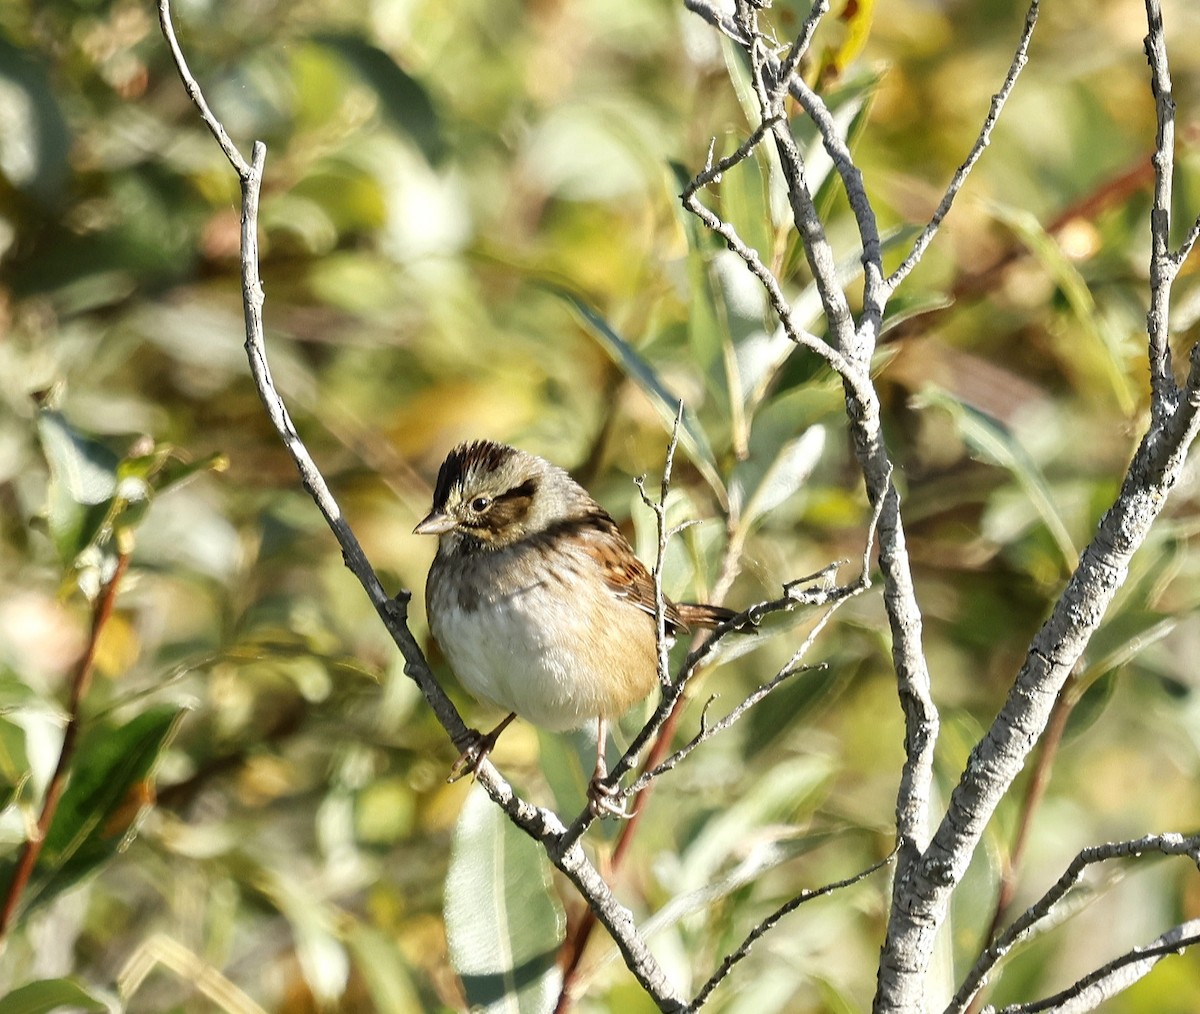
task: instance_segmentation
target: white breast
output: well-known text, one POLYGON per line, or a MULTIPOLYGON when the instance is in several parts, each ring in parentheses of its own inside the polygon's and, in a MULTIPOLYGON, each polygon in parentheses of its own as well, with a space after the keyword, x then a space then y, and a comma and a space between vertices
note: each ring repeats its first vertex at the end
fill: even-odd
POLYGON ((647 695, 656 682, 653 619, 615 595, 595 575, 567 566, 548 576, 516 581, 512 575, 531 570, 493 553, 482 561, 458 559, 431 571, 429 586, 430 625, 458 678, 473 695, 549 730, 577 728, 599 717, 617 718, 635 701, 647 695), (469 594, 460 594, 447 586, 468 581, 469 594), (449 580, 448 568, 457 563, 457 581, 449 580))

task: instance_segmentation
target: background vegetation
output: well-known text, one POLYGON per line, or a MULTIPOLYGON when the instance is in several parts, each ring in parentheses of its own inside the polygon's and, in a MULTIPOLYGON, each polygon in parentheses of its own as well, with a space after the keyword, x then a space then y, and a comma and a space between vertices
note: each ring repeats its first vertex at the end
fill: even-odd
MULTIPOLYGON (((236 988, 267 1010, 440 1010, 465 1002, 448 957, 441 896, 468 784, 443 784, 454 751, 425 708, 269 428, 244 367, 235 179, 186 101, 146 2, 12 0, 0 7, 0 518, 0 837, 8 879, 55 765, 69 692, 99 589, 123 546, 133 548, 86 696, 77 771, 0 960, 0 988, 66 975, 136 1011, 240 1009, 236 988)), ((410 535, 447 447, 475 435, 515 442, 570 467, 650 553, 654 527, 630 480, 659 470, 667 432, 650 381, 685 399, 704 438, 678 463, 674 512, 712 519, 672 545, 667 591, 703 598, 733 538, 742 569, 726 601, 738 605, 777 595, 782 583, 861 553, 868 518, 843 439, 840 385, 802 354, 775 361, 764 304, 742 270, 679 209, 681 183, 746 132, 716 33, 673 0, 262 2, 178 4, 175 17, 194 70, 233 136, 269 145, 262 220, 269 349, 281 391, 373 562, 394 588, 421 589, 433 545, 410 535)), ((910 318, 894 320, 878 362, 944 732, 939 749, 949 787, 1117 483, 1146 399, 1144 326, 1152 115, 1136 2, 1052 4, 992 145, 910 291, 910 318)), ((708 884, 724 885, 716 901, 670 920, 650 942, 678 981, 700 980, 754 922, 792 894, 853 873, 888 852, 903 733, 880 604, 869 595, 842 609, 808 658, 820 663, 658 785, 624 865, 618 894, 641 916, 708 884)), ((1196 674, 1196 481, 1179 488, 1086 660, 1046 796, 1033 815, 1016 901, 1033 899, 1083 844, 1199 825, 1200 678, 1196 674)), ((858 155, 886 227, 923 220, 966 151, 1010 59, 1023 5, 880 2, 862 51, 825 85, 855 124, 858 155)), ((887 897, 880 877, 785 919, 713 998, 714 1010, 852 1011, 868 1005, 887 897)), ((1111 880, 1052 936, 1007 964, 997 999, 1041 994, 1200 910, 1200 888, 1185 864, 1147 863, 1111 880)), ((948 971, 978 953, 1022 816, 1018 797, 1003 806, 944 940, 948 971)), ((583 796, 572 744, 518 724, 502 739, 495 762, 529 795, 571 813, 583 796)), ((763 163, 728 174, 717 199, 797 294, 807 283, 802 255, 785 243, 763 163)), ((707 676, 683 727, 693 729, 709 692, 729 705, 786 661, 805 630, 802 622, 707 676)), ((1200 958, 1171 959, 1108 1008, 1120 1012, 1200 1010, 1200 958)), ((1171 12, 1176 99, 1184 113, 1200 109, 1200 13, 1181 2, 1171 12)), ((599 938, 585 960, 586 1010, 650 1008, 599 938)), ((1200 289, 1185 277, 1174 323, 1183 351, 1195 341, 1200 289)), ((1200 209, 1196 155, 1185 151, 1177 197, 1200 209)), ((836 242, 844 209, 831 186, 825 200, 836 242)), ((817 51, 851 52, 832 23, 817 51)), ((798 23, 806 5, 780 3, 780 24, 798 23)), ((491 719, 460 694, 469 719, 491 719)))

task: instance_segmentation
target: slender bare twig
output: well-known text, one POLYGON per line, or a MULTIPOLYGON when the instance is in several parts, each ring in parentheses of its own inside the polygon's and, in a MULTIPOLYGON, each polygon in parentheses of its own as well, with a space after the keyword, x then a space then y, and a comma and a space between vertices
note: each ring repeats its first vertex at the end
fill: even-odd
POLYGON ((1152 399, 1151 410, 1155 420, 1160 421, 1170 412, 1178 393, 1173 374, 1169 341, 1170 289, 1180 266, 1169 252, 1174 156, 1175 110, 1161 10, 1158 0, 1145 0, 1148 32, 1143 44, 1151 72, 1151 86, 1156 108, 1156 145, 1152 163, 1154 167, 1154 197, 1150 220, 1152 247, 1150 261, 1150 305, 1147 316, 1148 349, 1152 399))
POLYGON ((828 12, 830 5, 829 0, 816 0, 801 27, 786 55, 775 72, 779 97, 790 87, 793 75, 799 63, 810 47, 813 37, 820 22, 828 12))
MULTIPOLYGON (((433 711, 457 747, 464 750, 474 738, 432 674, 420 648, 407 625, 408 592, 389 599, 320 472, 298 434, 272 380, 266 356, 262 316, 263 298, 258 259, 257 216, 266 148, 260 141, 253 145, 251 162, 247 164, 210 110, 175 38, 168 0, 159 0, 160 21, 178 72, 190 97, 242 181, 242 281, 247 353, 254 382, 272 424, 296 464, 303 483, 341 546, 346 565, 357 577, 404 658, 406 674, 415 681, 433 711)), ((564 841, 565 828, 555 814, 521 799, 486 759, 477 769, 477 780, 517 826, 541 843, 552 863, 570 880, 611 935, 632 973, 662 1011, 678 1011, 684 1003, 645 943, 627 909, 619 903, 576 840, 564 841)))
POLYGON ((1189 256, 1195 244, 1200 237, 1200 216, 1197 217, 1188 232, 1177 251, 1173 254, 1172 258, 1178 268, 1182 266, 1189 256))
POLYGON ((169 0, 159 0, 158 7, 160 27, 168 46, 174 63, 179 72, 186 92, 230 164, 244 182, 252 177, 252 166, 246 162, 240 151, 232 141, 221 122, 214 116, 197 82, 188 69, 187 63, 177 39, 170 10, 169 0))
POLYGON ((1000 877, 1000 885, 991 922, 983 939, 988 942, 992 941, 1006 917, 1017 888, 1018 877, 1034 819, 1049 783, 1051 770, 1065 731, 1068 720, 1078 700, 1075 678, 1073 674, 1066 683, 1057 700, 1045 733, 1039 745, 1037 758, 1022 800, 1016 830, 1010 852, 1004 864, 1000 877))
POLYGON ((1093 1010, 1149 973, 1161 958, 1180 954, 1187 948, 1200 944, 1200 918, 1177 926, 1161 935, 1149 944, 1135 948, 1089 973, 1067 988, 1054 995, 1038 1001, 1009 1005, 1001 1009, 985 1008, 985 1014, 1037 1014, 1048 1011, 1058 1014, 1081 1014, 1093 1010))
POLYGON ((750 932, 737 949, 726 956, 721 965, 701 988, 687 1009, 692 1012, 698 1010, 729 973, 735 965, 747 956, 754 943, 786 916, 805 903, 858 883, 893 861, 897 853, 895 849, 887 856, 851 877, 829 884, 817 889, 802 892, 777 909, 750 932))
POLYGON ((679 428, 684 414, 684 403, 680 399, 667 448, 662 474, 659 497, 656 503, 646 494, 643 479, 639 478, 636 482, 642 501, 654 513, 656 522, 656 551, 655 564, 652 571, 658 676, 660 685, 665 689, 670 682, 669 663, 670 641, 667 634, 666 621, 666 603, 662 581, 664 560, 668 543, 673 534, 668 528, 666 522, 666 504, 670 487, 675 452, 678 444, 679 428))
MULTIPOLYGON (((766 613, 793 608, 799 604, 827 604, 826 610, 788 661, 771 680, 759 687, 723 718, 713 725, 708 725, 706 719, 709 701, 702 716, 700 731, 679 750, 643 772, 635 782, 624 790, 625 797, 639 793, 657 777, 676 766, 697 747, 741 718, 745 713, 794 675, 809 668, 799 664, 834 613, 843 603, 871 588, 869 564, 880 514, 881 503, 874 511, 868 529, 859 577, 847 586, 824 585, 824 581, 836 571, 838 564, 832 564, 813 575, 787 584, 783 598, 751 607, 743 613, 755 626, 766 613), (806 588, 814 579, 823 583, 818 588, 806 588)), ((723 633, 719 628, 689 655, 680 670, 680 682, 685 683, 717 646, 723 633)), ((732 619, 727 626, 735 631, 741 625, 740 616, 732 619)))
POLYGON ((1002 87, 992 96, 989 110, 971 151, 955 173, 932 217, 915 240, 911 251, 886 280, 888 292, 894 291, 917 265, 932 242, 966 180, 990 143, 992 132, 1028 58, 1028 49, 1039 14, 1039 0, 1032 0, 1027 11, 1023 31, 1002 87))
POLYGON ((39 818, 22 847, 0 909, 0 948, 12 925, 22 896, 36 865, 65 788, 77 745, 82 717, 82 706, 91 682, 99 640, 112 615, 121 582, 128 568, 130 549, 119 546, 113 571, 102 587, 93 605, 90 632, 84 652, 77 663, 73 674, 67 711, 68 719, 55 768, 46 790, 39 818))
POLYGON ((759 686, 740 703, 716 723, 708 724, 707 713, 713 699, 709 700, 704 709, 699 730, 690 740, 628 786, 623 791, 624 797, 640 792, 654 780, 674 768, 699 746, 734 724, 752 707, 764 699, 792 676, 817 667, 801 665, 799 660, 803 657, 838 606, 847 599, 842 599, 829 608, 821 617, 801 646, 771 680, 759 686))
POLYGON ((857 385, 862 383, 859 372, 842 353, 796 323, 789 303, 773 273, 763 262, 757 251, 747 245, 731 224, 723 220, 699 201, 694 188, 683 192, 682 201, 685 208, 698 217, 707 228, 724 239, 728 248, 738 255, 763 286, 772 308, 791 341, 797 345, 807 349, 821 358, 846 381, 857 385))
POLYGON ((1094 846, 1080 851, 1057 881, 1032 905, 987 947, 965 978, 957 993, 946 1008, 944 1014, 957 1014, 966 1009, 973 997, 987 981, 993 969, 1014 946, 1028 938, 1038 924, 1048 917, 1082 878, 1085 871, 1092 865, 1114 859, 1140 856, 1151 853, 1166 856, 1187 856, 1200 867, 1200 835, 1186 836, 1175 833, 1166 833, 1094 846))
POLYGON ((683 189, 681 197, 685 202, 699 190, 715 182, 720 182, 723 175, 732 168, 745 161, 765 137, 768 131, 774 124, 776 118, 769 118, 761 121, 758 125, 734 151, 714 162, 713 157, 715 145, 715 138, 711 143, 705 169, 696 175, 683 189))

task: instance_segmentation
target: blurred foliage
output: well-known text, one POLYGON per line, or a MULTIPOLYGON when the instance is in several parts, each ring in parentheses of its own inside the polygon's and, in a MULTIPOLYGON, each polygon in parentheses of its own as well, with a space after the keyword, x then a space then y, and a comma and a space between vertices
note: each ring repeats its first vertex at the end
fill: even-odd
MULTIPOLYGON (((63 855, 0 958, 0 1010, 122 1004, 130 1011, 450 1010, 464 1006, 441 913, 448 865, 473 839, 455 826, 469 787, 443 783, 454 752, 422 703, 269 428, 243 362, 236 181, 188 103, 159 36, 152 5, 131 0, 11 0, 0 6, 0 684, 0 863, 16 856, 58 753, 69 676, 81 651, 115 516, 124 517, 134 553, 85 703, 85 728, 128 761, 128 786, 153 776, 158 800, 139 828, 63 855)), ((679 208, 680 182, 745 136, 744 70, 709 27, 673 0, 249 2, 178 1, 179 37, 213 107, 240 145, 267 142, 262 265, 273 370, 299 428, 388 586, 421 589, 433 547, 408 533, 427 505, 434 468, 453 441, 479 435, 515 442, 571 467, 648 551, 653 527, 630 479, 660 469, 672 399, 686 399, 690 435, 678 465, 671 517, 716 518, 675 541, 668 557, 668 592, 703 597, 731 543, 742 569, 728 600, 737 605, 776 595, 782 582, 861 555, 868 515, 844 434, 840 385, 777 336, 760 292, 741 265, 679 208)), ((942 727, 938 787, 947 794, 1118 481, 1142 422, 1150 153, 1154 124, 1135 0, 1047 7, 1024 75, 987 152, 935 246, 894 307, 877 374, 897 462, 942 727)), ((792 895, 862 869, 889 849, 902 731, 878 592, 841 610, 808 659, 820 663, 660 782, 625 865, 618 893, 639 918, 655 918, 651 944, 681 988, 697 986, 755 922, 792 895)), ((1084 664, 1082 695, 1034 826, 1016 903, 1029 902, 1086 843, 1199 825, 1200 680, 1196 674, 1195 472, 1179 488, 1084 664)), ((852 139, 896 259, 965 153, 1007 67, 1024 8, 1005 2, 863 4, 867 17, 830 18, 811 68, 852 139)), ((862 1010, 869 1002, 887 898, 881 876, 790 915, 713 996, 712 1010, 862 1010)), ((1095 881, 1095 897, 1044 942, 1021 950, 997 982, 997 999, 1040 995, 1200 909, 1200 889, 1185 864, 1147 862, 1095 881)), ((819 308, 765 149, 707 195, 762 254, 815 329, 819 308)), ((1019 814, 1019 792, 1002 807, 958 899, 945 943, 947 982, 978 953, 1019 814)), ((533 799, 569 810, 583 791, 571 741, 515 725, 500 742, 495 761, 533 799)), ((1200 208, 1195 135, 1200 96, 1197 10, 1181 2, 1167 9, 1183 144, 1177 194, 1185 222, 1200 208)), ((710 691, 723 709, 787 661, 811 616, 706 676, 683 726, 693 730, 710 691)), ((1200 957, 1173 958, 1108 1011, 1200 1010, 1200 957)), ((585 1011, 648 1009, 648 1004, 600 934, 585 959, 585 1011)), ((852 292, 858 259, 850 217, 809 126, 795 125, 852 292)), ((116 807, 125 793, 86 794, 105 766, 79 767, 61 827, 116 807)), ((1197 338, 1200 292, 1191 266, 1177 286, 1175 332, 1180 361, 1197 338)), ((771 15, 781 35, 797 29, 807 6, 780 0, 771 15)), ((490 721, 435 663, 473 722, 490 721)), ((529 917, 555 934, 554 905, 529 917)))

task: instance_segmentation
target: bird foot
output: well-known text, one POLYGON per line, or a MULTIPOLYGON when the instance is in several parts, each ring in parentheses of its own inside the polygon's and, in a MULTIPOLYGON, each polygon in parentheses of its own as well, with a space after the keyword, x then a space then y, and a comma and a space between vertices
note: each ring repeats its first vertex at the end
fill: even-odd
POLYGON ((623 797, 621 789, 611 783, 603 776, 598 775, 589 783, 588 796, 588 808, 593 817, 599 819, 610 816, 615 818, 627 820, 633 818, 637 811, 628 809, 628 800, 623 797))
POLYGON ((447 778, 447 783, 453 783, 468 775, 475 776, 480 766, 487 757, 495 743, 494 738, 480 733, 472 729, 473 740, 454 762, 447 778))
POLYGON ((515 718, 515 714, 510 714, 486 735, 474 730, 469 730, 472 740, 451 767, 447 782, 452 783, 469 774, 474 776, 495 745, 500 735, 515 718))

